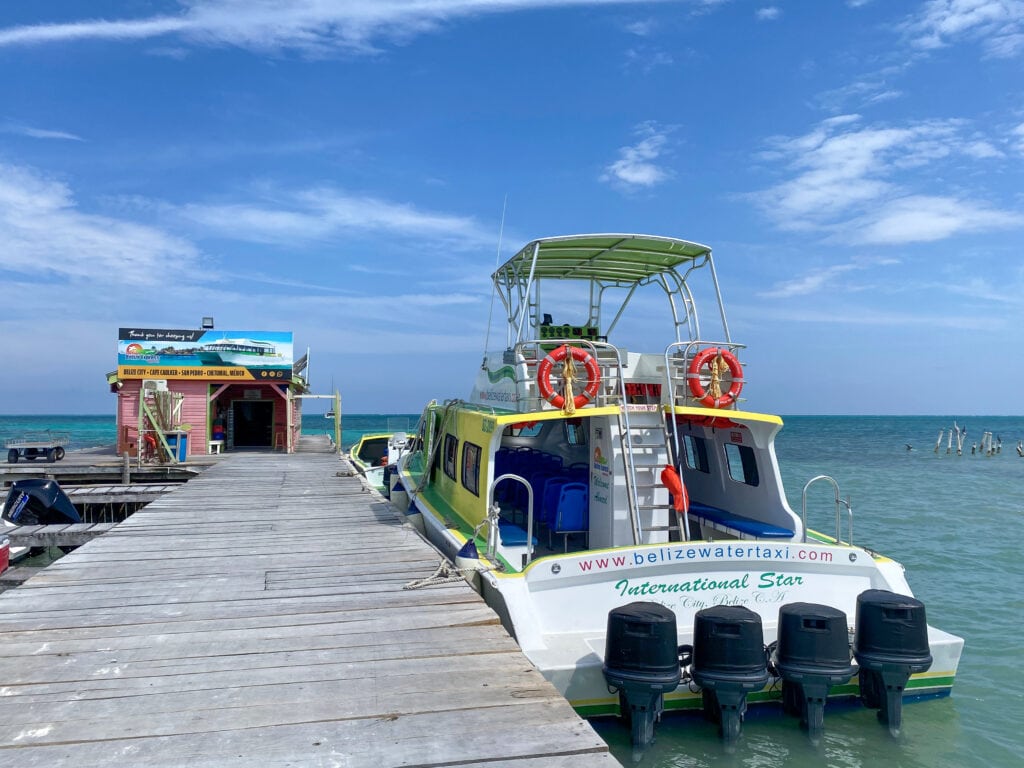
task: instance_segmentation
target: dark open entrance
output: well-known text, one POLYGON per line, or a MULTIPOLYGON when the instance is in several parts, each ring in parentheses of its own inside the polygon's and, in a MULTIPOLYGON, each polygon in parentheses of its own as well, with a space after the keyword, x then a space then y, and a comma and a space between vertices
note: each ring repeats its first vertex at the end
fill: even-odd
POLYGON ((237 400, 232 403, 234 428, 234 447, 272 447, 272 440, 274 403, 270 401, 259 401, 237 400))

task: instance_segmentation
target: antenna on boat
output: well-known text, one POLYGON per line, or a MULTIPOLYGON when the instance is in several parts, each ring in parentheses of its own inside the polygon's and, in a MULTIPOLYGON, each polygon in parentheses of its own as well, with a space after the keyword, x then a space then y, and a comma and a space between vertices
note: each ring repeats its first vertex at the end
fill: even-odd
MULTIPOLYGON (((501 218, 500 222, 498 244, 495 263, 495 272, 500 265, 501 250, 502 246, 504 224, 507 207, 507 192, 504 197, 501 218)), ((492 279, 492 292, 485 336, 484 353, 486 366, 486 355, 489 348, 489 337, 493 313, 495 289, 495 282, 492 279)))

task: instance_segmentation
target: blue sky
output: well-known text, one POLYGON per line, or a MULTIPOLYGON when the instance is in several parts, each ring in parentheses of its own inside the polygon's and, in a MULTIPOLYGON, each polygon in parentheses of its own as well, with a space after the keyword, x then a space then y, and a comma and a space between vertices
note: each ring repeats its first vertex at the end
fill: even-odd
POLYGON ((1020 414, 1024 403, 1024 256, 1024 0, 667 0, 656 2, 597 0, 53 0, 0 4, 0 340, 0 413, 108 413, 115 408, 103 376, 116 365, 118 327, 197 327, 203 315, 214 315, 218 329, 259 328, 293 331, 297 354, 310 346, 313 389, 340 388, 345 412, 418 412, 427 399, 467 396, 482 354, 503 211, 502 253, 507 256, 533 237, 589 232, 640 232, 681 237, 713 246, 734 340, 745 344, 747 408, 790 414, 1020 414))

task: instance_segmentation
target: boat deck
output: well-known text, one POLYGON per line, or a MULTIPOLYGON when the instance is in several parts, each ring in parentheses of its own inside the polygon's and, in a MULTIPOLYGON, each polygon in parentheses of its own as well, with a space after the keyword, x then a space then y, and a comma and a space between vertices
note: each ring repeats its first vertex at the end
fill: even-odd
POLYGON ((618 766, 599 737, 525 658, 478 595, 462 581, 406 588, 433 575, 441 558, 332 453, 311 451, 308 443, 297 453, 232 455, 0 597, 0 762, 27 768, 58 766, 371 766, 495 765, 582 767, 618 766))

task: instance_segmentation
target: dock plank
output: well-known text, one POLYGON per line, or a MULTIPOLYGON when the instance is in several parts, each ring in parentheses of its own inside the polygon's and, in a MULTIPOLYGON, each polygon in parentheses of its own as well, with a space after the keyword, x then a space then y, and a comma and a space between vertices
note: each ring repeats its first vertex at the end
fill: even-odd
POLYGON ((401 516, 357 478, 339 476, 339 461, 328 453, 230 455, 187 484, 170 489, 145 508, 0 597, 0 761, 21 766, 239 766, 506 766, 520 768, 617 767, 603 742, 526 659, 479 596, 461 581, 408 590, 411 582, 431 576, 440 560, 436 551, 402 523, 401 516))

